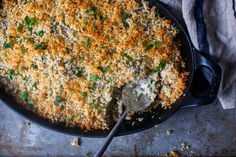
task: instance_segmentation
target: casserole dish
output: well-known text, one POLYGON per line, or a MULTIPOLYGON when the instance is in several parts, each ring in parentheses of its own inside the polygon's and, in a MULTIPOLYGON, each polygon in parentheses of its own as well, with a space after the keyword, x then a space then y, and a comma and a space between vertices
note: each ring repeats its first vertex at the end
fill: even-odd
MULTIPOLYGON (((186 64, 186 69, 189 73, 188 78, 186 84, 187 88, 185 90, 184 94, 173 104, 171 108, 164 109, 160 107, 152 110, 152 112, 136 113, 134 119, 125 121, 119 130, 118 135, 123 135, 132 133, 146 129, 151 127, 162 122, 168 118, 174 113, 182 106, 191 105, 202 105, 207 104, 213 102, 217 95, 221 77, 221 71, 220 67, 216 64, 208 57, 204 56, 194 48, 190 40, 188 35, 175 17, 168 10, 161 2, 155 1, 149 1, 149 4, 156 7, 161 17, 164 17, 169 20, 173 22, 179 31, 177 38, 180 42, 182 44, 180 48, 182 54, 181 54, 186 64), (212 78, 208 85, 208 86, 203 85, 204 89, 203 94, 195 91, 196 83, 196 79, 198 76, 198 70, 203 67, 207 68, 212 74, 212 78), (142 121, 137 120, 142 118, 142 121), (201 97, 198 97, 200 93, 201 97)), ((1 89, 0 99, 17 112, 33 121, 49 128, 60 131, 65 133, 79 136, 98 137, 102 137, 106 135, 109 131, 99 130, 85 130, 78 128, 73 128, 67 127, 63 124, 57 123, 53 123, 36 115, 25 109, 21 106, 16 104, 10 96, 1 89)), ((202 84, 197 84, 197 86, 202 86, 202 84)))

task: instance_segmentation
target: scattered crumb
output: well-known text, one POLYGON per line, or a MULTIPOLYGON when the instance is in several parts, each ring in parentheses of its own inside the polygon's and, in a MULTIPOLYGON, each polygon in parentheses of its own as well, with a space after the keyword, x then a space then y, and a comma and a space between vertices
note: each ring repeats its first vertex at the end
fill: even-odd
POLYGON ((186 142, 181 140, 181 149, 180 147, 181 151, 191 148, 191 146, 186 142))
POLYGON ((169 152, 164 154, 163 156, 166 157, 180 157, 180 153, 176 150, 173 150, 169 152))
POLYGON ((172 150, 171 152, 170 150, 170 154, 174 157, 180 157, 180 155, 176 150, 172 150))
POLYGON ((75 147, 79 147, 78 148, 82 145, 81 144, 80 138, 76 138, 72 140, 71 145, 75 147))
POLYGON ((127 120, 131 120, 132 118, 132 116, 128 114, 125 119, 127 120))
POLYGON ((137 120, 141 122, 141 120, 142 122, 144 118, 137 118, 137 120))
POLYGON ((171 135, 174 131, 172 130, 167 130, 167 135, 171 135))

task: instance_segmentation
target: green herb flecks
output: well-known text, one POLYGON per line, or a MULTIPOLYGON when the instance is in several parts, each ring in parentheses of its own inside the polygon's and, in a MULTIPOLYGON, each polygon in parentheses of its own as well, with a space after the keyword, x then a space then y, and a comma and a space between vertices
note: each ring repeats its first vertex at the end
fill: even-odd
POLYGON ((100 17, 100 21, 103 23, 105 21, 105 17, 101 15, 100 17))
POLYGON ((153 44, 154 47, 158 47, 160 44, 160 42, 159 41, 155 41, 153 44))
POLYGON ((35 44, 34 49, 37 50, 46 50, 47 49, 47 45, 43 42, 37 44, 35 44))
POLYGON ((90 90, 91 91, 93 91, 97 88, 94 86, 87 86, 86 88, 90 90))
POLYGON ((143 41, 143 46, 148 47, 149 44, 146 40, 144 43, 143 41))
POLYGON ((22 49, 22 54, 25 54, 27 52, 27 48, 23 47, 22 47, 21 51, 22 49))
POLYGON ((162 59, 157 67, 156 66, 155 72, 161 72, 164 68, 166 64, 162 59))
POLYGON ((19 97, 20 97, 21 100, 27 100, 28 96, 28 92, 26 91, 22 91, 24 92, 21 92, 19 97))
POLYGON ((10 79, 14 79, 12 78, 18 74, 16 73, 15 72, 13 69, 9 69, 6 73, 10 79))
POLYGON ((9 38, 17 38, 15 36, 11 35, 9 35, 9 38))
POLYGON ((19 38, 18 36, 17 41, 21 44, 23 42, 22 38, 19 38))
POLYGON ((92 27, 91 25, 92 30, 97 30, 97 27, 93 25, 92 27))
POLYGON ((73 115, 68 118, 68 122, 71 123, 73 120, 74 122, 75 116, 76 115, 73 115))
POLYGON ((148 44, 150 43, 146 41, 144 43, 143 41, 143 46, 146 47, 146 51, 147 51, 153 48, 153 45, 152 44, 148 44))
POLYGON ((5 57, 9 57, 8 56, 6 52, 4 52, 1 54, 5 57))
POLYGON ((81 24, 84 26, 85 26, 89 23, 86 21, 85 21, 81 24))
POLYGON ((54 101, 54 105, 58 106, 62 101, 62 97, 58 95, 57 95, 54 101))
POLYGON ((34 42, 35 44, 34 38, 28 38, 28 41, 33 44, 34 42))
POLYGON ((124 57, 130 61, 133 61, 133 58, 129 55, 126 53, 125 52, 124 57))
POLYGON ((112 82, 112 78, 110 77, 108 77, 107 81, 110 82, 112 82))
POLYGON ((68 63, 71 64, 73 63, 73 59, 72 58, 68 60, 68 63))
POLYGON ((71 116, 68 118, 68 122, 70 123, 76 119, 76 118, 81 116, 81 115, 84 113, 80 112, 76 114, 71 116))
POLYGON ((82 56, 78 56, 79 61, 82 62, 84 61, 84 57, 82 56))
POLYGON ((86 97, 88 96, 87 92, 83 92, 82 91, 81 96, 86 97))
POLYGON ((89 9, 87 9, 86 8, 85 13, 94 17, 94 19, 97 19, 97 8, 93 6, 89 9), (92 10, 92 14, 91 12, 92 10))
POLYGON ((29 66, 34 69, 38 69, 38 66, 35 64, 33 63, 29 66))
POLYGON ((102 104, 92 103, 94 104, 90 104, 90 107, 93 109, 97 109, 102 110, 106 107, 102 104))
POLYGON ((84 43, 84 46, 87 47, 88 47, 90 42, 90 38, 88 37, 87 37, 84 43))
MULTIPOLYGON (((90 11, 91 10, 87 9, 86 8, 85 13, 90 15, 90 11)), ((82 17, 81 16, 81 18, 82 18, 82 17)))
POLYGON ((28 99, 27 103, 29 104, 27 105, 34 106, 34 100, 32 99, 28 99))
POLYGON ((97 75, 92 75, 90 78, 90 82, 95 82, 100 79, 97 75))
POLYGON ((129 16, 129 14, 127 12, 123 12, 122 15, 122 17, 125 21, 129 16))
POLYGON ((80 68, 75 75, 78 77, 81 77, 83 72, 80 68))
POLYGON ((91 9, 93 12, 92 16, 96 19, 97 19, 97 11, 96 7, 92 6, 94 7, 91 7, 91 9))
POLYGON ((4 48, 11 48, 12 49, 14 45, 12 43, 4 42, 3 45, 4 48))
POLYGON ((21 24, 20 23, 17 27, 17 31, 19 32, 23 32, 23 25, 21 24))
POLYGON ((44 31, 42 30, 40 31, 38 31, 37 34, 40 38, 41 37, 44 35, 44 31))
POLYGON ((146 49, 146 51, 147 51, 153 48, 153 45, 149 45, 146 49))
POLYGON ((109 68, 107 67, 101 67, 103 66, 99 67, 99 70, 103 73, 104 73, 108 72, 109 68))
POLYGON ((27 29, 31 32, 32 32, 32 28, 35 23, 35 17, 29 18, 31 17, 27 16, 24 18, 24 22, 27 27, 27 29))
POLYGON ((27 4, 28 2, 28 0, 22 0, 23 5, 24 4, 27 4))

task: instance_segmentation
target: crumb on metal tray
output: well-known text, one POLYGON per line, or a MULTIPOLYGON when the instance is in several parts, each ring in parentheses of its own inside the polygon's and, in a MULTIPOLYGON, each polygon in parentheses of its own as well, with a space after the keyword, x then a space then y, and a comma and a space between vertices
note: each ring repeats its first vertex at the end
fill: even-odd
POLYGON ((176 150, 171 150, 171 151, 164 154, 163 156, 166 157, 180 157, 180 153, 176 150))
POLYGON ((79 147, 77 148, 81 147, 81 142, 80 138, 74 138, 71 143, 72 146, 75 147, 79 147))
POLYGON ((169 130, 171 129, 167 130, 167 135, 171 135, 174 131, 175 130, 169 130))
POLYGON ((181 141, 181 149, 180 147, 181 151, 191 148, 191 147, 186 141, 182 141, 181 139, 180 143, 181 141))

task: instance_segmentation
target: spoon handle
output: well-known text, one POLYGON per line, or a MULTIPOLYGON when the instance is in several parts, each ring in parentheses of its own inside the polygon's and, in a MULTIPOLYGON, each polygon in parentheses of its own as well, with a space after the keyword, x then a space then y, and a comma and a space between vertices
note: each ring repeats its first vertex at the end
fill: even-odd
POLYGON ((95 157, 101 157, 109 145, 116 133, 119 128, 119 127, 125 118, 128 112, 126 109, 121 116, 118 121, 109 134, 103 144, 94 156, 95 157))

